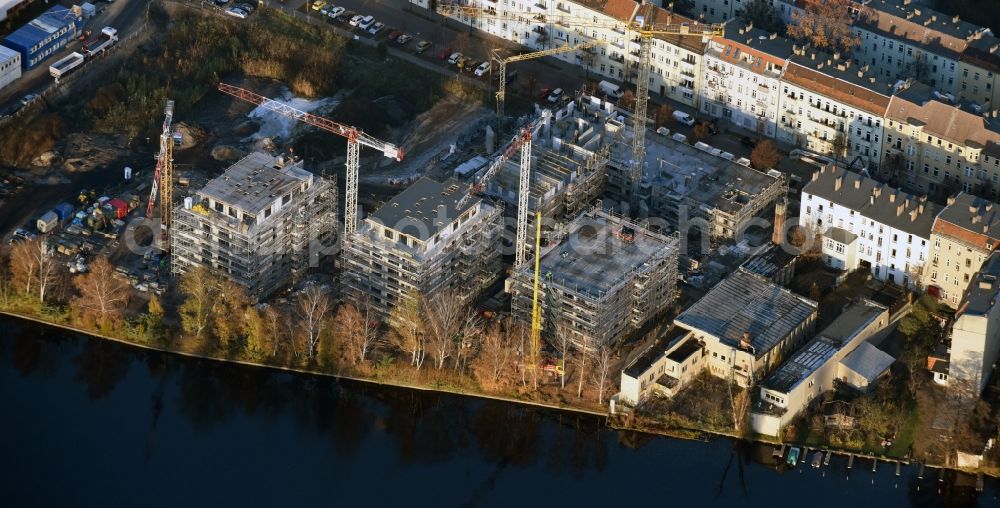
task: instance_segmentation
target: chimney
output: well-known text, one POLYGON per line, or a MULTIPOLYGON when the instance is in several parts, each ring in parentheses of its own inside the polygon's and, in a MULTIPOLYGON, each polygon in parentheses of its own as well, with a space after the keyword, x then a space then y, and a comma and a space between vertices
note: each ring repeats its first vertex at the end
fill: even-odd
POLYGON ((854 181, 854 188, 856 189, 860 189, 861 185, 861 179, 859 178, 854 181))
POLYGON ((919 214, 923 214, 925 205, 922 203, 920 203, 917 208, 918 215, 919 214))
POLYGON ((974 215, 977 214, 978 208, 974 205, 970 205, 969 208, 969 212, 974 215))
POLYGON ((985 210, 988 212, 992 211, 993 203, 994 202, 987 202, 987 203, 985 206, 985 210))
POLYGON ((895 203, 896 199, 896 193, 894 192, 890 194, 889 195, 889 199, 890 203, 895 203))
POLYGON ((896 215, 897 217, 901 216, 904 210, 904 208, 903 204, 899 204, 897 207, 896 211, 896 215))
POLYGON ((987 290, 991 290, 993 287, 993 283, 992 279, 988 279, 984 278, 979 281, 979 288, 982 289, 987 290))
POLYGON ((952 19, 952 20, 954 24, 958 24, 960 20, 960 16, 956 14, 952 19))
POLYGON ((840 54, 839 52, 834 52, 832 56, 832 58, 834 61, 838 61, 839 60, 841 55, 840 54))
POLYGON ((814 51, 813 53, 810 54, 811 61, 816 59, 816 55, 814 51))
POLYGON ((740 344, 740 349, 745 350, 749 350, 752 344, 750 335, 749 331, 745 331, 741 337, 740 344))
POLYGON ((905 17, 906 17, 907 20, 911 20, 914 16, 914 13, 911 11, 912 12, 908 12, 905 17))
POLYGON ((947 205, 949 206, 953 205, 956 201, 955 197, 953 196, 949 196, 947 199, 947 205))
POLYGON ((875 198, 874 194, 870 196, 870 205, 873 206, 874 206, 874 202, 875 198))
POLYGON ((834 190, 835 192, 840 190, 842 186, 843 180, 843 175, 841 175, 836 177, 835 182, 834 190))
POLYGON ((817 171, 812 174, 812 176, 811 180, 815 182, 816 181, 817 181, 819 176, 822 171, 822 169, 819 171, 817 171))
POLYGON ((919 212, 915 209, 910 211, 910 218, 911 222, 916 220, 918 213, 919 212))
POLYGON ((769 37, 770 40, 776 40, 776 39, 778 35, 776 32, 772 32, 769 37))
POLYGON ((873 190, 873 194, 875 198, 879 198, 882 192, 882 187, 880 186, 876 186, 873 190))
POLYGON ((775 207, 775 214, 772 237, 772 243, 776 245, 782 245, 784 238, 787 207, 787 199, 783 197, 776 200, 775 207))
POLYGON ((743 27, 742 26, 739 30, 739 34, 741 35, 745 34, 745 28, 743 27))
POLYGON ((826 61, 826 65, 829 66, 833 65, 832 64, 832 61, 829 57, 826 61))
POLYGON ((981 221, 982 217, 979 215, 974 215, 971 219, 971 223, 973 224, 977 224, 981 221))
POLYGON ((983 225, 983 233, 986 234, 990 231, 989 230, 990 227, 988 223, 983 225))
POLYGON ((857 76, 858 78, 862 78, 864 74, 863 70, 860 70, 860 68, 857 72, 857 76))
POLYGON ((921 16, 921 11, 918 7, 918 9, 914 9, 913 13, 914 11, 915 16, 921 16))
POLYGON ((907 197, 904 202, 904 207, 909 208, 910 206, 910 199, 911 198, 907 197))

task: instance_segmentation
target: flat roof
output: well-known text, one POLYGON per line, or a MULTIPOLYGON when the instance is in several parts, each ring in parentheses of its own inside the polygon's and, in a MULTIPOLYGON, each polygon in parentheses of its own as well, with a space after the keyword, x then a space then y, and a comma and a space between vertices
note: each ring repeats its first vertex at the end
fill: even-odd
POLYGON ((10 43, 26 48, 30 48, 66 26, 74 24, 76 20, 75 15, 67 8, 61 5, 55 5, 34 19, 7 36, 4 40, 10 43))
POLYGON ((793 355, 773 372, 765 378, 762 384, 765 388, 785 393, 790 391, 836 355, 862 329, 867 326, 887 309, 867 302, 860 302, 851 306, 846 310, 821 332, 793 355))
POLYGON ((645 350, 631 361, 623 371, 627 375, 633 378, 638 378, 656 362, 675 341, 689 333, 689 330, 675 326, 671 326, 668 330, 665 335, 661 336, 654 344, 645 350))
POLYGON ((20 57, 20 53, 4 46, 0 45, 0 63, 5 63, 13 59, 20 57))
POLYGON ((540 266, 541 277, 549 284, 557 285, 565 290, 595 299, 604 298, 635 275, 644 271, 648 265, 678 253, 678 239, 658 234, 602 211, 592 211, 580 216, 567 227, 568 233, 554 246, 543 251, 540 266))
POLYGON ((676 318, 674 323, 718 337, 723 344, 736 347, 745 332, 749 332, 752 345, 758 358, 765 354, 815 313, 817 308, 816 302, 797 295, 759 276, 740 268, 717 284, 703 297, 676 318))
POLYGON ((688 339, 666 356, 674 362, 681 363, 691 356, 693 354, 702 349, 702 345, 700 341, 692 337, 688 339))
MULTIPOLYGON (((864 175, 831 165, 827 165, 816 171, 812 180, 806 183, 801 192, 818 196, 845 208, 852 210, 864 217, 925 239, 929 238, 932 225, 940 206, 923 198, 890 187, 864 175), (836 183, 838 178, 843 178, 838 189, 836 183), (911 212, 917 212, 915 217, 911 218, 911 212)), ((809 204, 803 199, 803 205, 809 204)))
POLYGON ((482 199, 474 196, 470 198, 459 208, 459 202, 468 193, 469 185, 453 178, 440 182, 427 177, 422 177, 382 206, 379 210, 369 217, 389 228, 399 231, 407 229, 407 233, 421 240, 426 240, 436 234, 444 227, 453 222, 463 213, 475 207, 482 199), (411 234, 410 230, 418 230, 416 234, 411 234))
POLYGON ((960 306, 960 311, 956 316, 956 320, 964 314, 987 315, 996 303, 997 296, 1000 291, 1000 251, 994 251, 987 259, 969 285, 964 300, 964 304, 960 306))
POLYGON ((302 162, 285 162, 279 157, 274 157, 261 152, 252 152, 225 170, 222 175, 209 181, 197 194, 205 198, 210 198, 224 203, 251 214, 259 214, 277 199, 292 193, 304 183, 311 182, 313 175, 302 168, 302 162))
MULTIPOLYGON (((646 135, 646 146, 644 180, 668 195, 673 195, 675 199, 685 198, 730 213, 738 212, 755 198, 780 181, 780 174, 770 174, 747 167, 687 144, 648 131, 646 135)), ((631 156, 631 145, 623 143, 617 146, 617 160, 629 160, 631 156)))

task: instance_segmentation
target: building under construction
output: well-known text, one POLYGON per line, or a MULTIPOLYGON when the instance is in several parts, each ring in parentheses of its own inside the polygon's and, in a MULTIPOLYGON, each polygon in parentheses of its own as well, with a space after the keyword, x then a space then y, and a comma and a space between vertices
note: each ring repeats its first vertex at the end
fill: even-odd
MULTIPOLYGON (((650 132, 645 135, 645 159, 642 184, 639 189, 639 198, 643 213, 665 219, 670 227, 687 229, 699 227, 698 222, 703 221, 711 239, 719 241, 731 240, 748 226, 749 220, 768 209, 777 198, 787 193, 787 183, 782 173, 773 169, 763 172, 733 161, 733 156, 703 143, 691 145, 670 136, 650 132)), ((612 148, 608 171, 608 196, 617 201, 628 203, 631 192, 630 171, 631 147, 619 142, 612 148)), ((630 127, 626 138, 632 135, 630 127)))
POLYGON ((387 318, 392 308, 415 292, 424 295, 447 292, 465 302, 470 301, 499 278, 501 262, 502 209, 475 197, 462 200, 467 195, 468 185, 455 179, 439 182, 424 176, 363 221, 357 232, 345 241, 344 288, 349 298, 366 297, 387 318))
MULTIPOLYGON (((547 228, 553 223, 570 221, 586 209, 603 194, 607 175, 607 167, 611 146, 610 142, 622 128, 620 124, 603 122, 593 122, 585 115, 568 114, 566 110, 558 110, 554 121, 549 111, 544 111, 533 127, 532 141, 531 180, 528 201, 529 221, 533 222, 536 212, 540 212, 545 220, 542 228, 547 228)), ((508 160, 493 179, 488 182, 486 188, 487 195, 500 199, 512 207, 517 207, 520 166, 517 160, 508 160)))
POLYGON ((173 209, 173 230, 170 235, 173 271, 176 276, 194 266, 202 265, 246 287, 251 295, 261 300, 312 266, 319 266, 325 253, 332 254, 337 228, 336 188, 334 184, 305 170, 301 161, 254 152, 240 160, 191 196, 185 198, 183 207, 173 209))
MULTIPOLYGON (((631 221, 602 210, 599 204, 561 229, 552 233, 548 242, 541 249, 539 302, 542 313, 543 335, 554 342, 564 333, 577 347, 591 349, 614 342, 631 330, 639 328, 675 301, 679 244, 676 237, 663 235, 642 227, 631 221)), ((530 323, 532 313, 534 268, 530 262, 515 271, 511 282, 513 315, 519 319, 530 323)))

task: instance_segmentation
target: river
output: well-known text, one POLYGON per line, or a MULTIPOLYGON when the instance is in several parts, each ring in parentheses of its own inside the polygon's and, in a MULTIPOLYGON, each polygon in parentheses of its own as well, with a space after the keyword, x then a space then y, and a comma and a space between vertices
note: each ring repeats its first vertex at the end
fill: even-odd
POLYGON ((0 458, 5 464, 0 475, 3 506, 211 506, 243 504, 273 506, 365 505, 504 506, 522 505, 597 506, 645 504, 656 506, 849 506, 1000 506, 1000 484, 988 479, 983 493, 975 493, 973 478, 950 474, 939 483, 937 470, 918 480, 916 467, 905 467, 897 478, 894 466, 882 463, 874 474, 870 461, 857 462, 850 472, 843 457, 835 457, 829 467, 782 469, 772 466, 769 447, 737 446, 731 440, 687 441, 610 431, 601 418, 527 408, 505 403, 347 383, 164 355, 0 317, 0 458))

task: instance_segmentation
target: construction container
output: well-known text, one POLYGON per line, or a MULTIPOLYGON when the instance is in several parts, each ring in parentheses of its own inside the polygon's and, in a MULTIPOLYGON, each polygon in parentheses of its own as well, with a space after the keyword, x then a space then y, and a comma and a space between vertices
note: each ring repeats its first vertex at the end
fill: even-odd
POLYGON ((59 203, 53 210, 58 216, 60 221, 65 220, 73 215, 74 211, 74 207, 67 203, 59 203))
POLYGON ((55 5, 35 19, 13 32, 4 39, 3 45, 20 53, 22 69, 31 69, 36 67, 49 57, 57 53, 71 41, 77 37, 79 19, 66 7, 59 5, 55 5))
POLYGON ((36 226, 37 230, 41 233, 47 233, 57 229, 59 222, 59 216, 53 211, 49 211, 37 219, 36 226))
POLYGON ((21 77, 21 54, 12 49, 0 45, 0 90, 21 77))
POLYGON ((110 200, 108 204, 114 212, 114 217, 117 219, 122 219, 126 217, 129 211, 128 203, 120 199, 116 198, 110 200))

